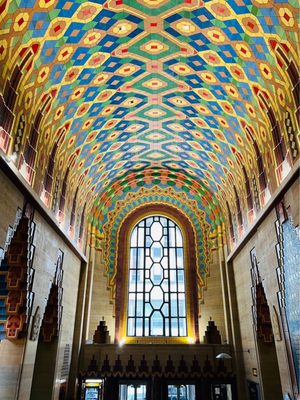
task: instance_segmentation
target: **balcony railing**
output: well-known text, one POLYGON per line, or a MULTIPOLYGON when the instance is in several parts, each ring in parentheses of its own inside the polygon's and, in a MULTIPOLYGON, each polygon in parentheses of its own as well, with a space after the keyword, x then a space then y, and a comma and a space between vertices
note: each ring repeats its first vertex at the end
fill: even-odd
POLYGON ((41 192, 41 196, 40 197, 43 202, 46 206, 48 208, 50 207, 51 201, 51 193, 50 193, 43 187, 41 192))
POLYGON ((0 149, 6 154, 8 150, 10 143, 11 139, 11 135, 9 135, 9 134, 4 128, 0 126, 0 149))
POLYGON ((276 169, 277 178, 279 183, 279 185, 288 174, 291 169, 291 166, 288 161, 286 157, 283 161, 276 169))
POLYGON ((65 217, 65 213, 63 211, 59 210, 58 211, 56 215, 56 217, 58 221, 60 224, 64 222, 65 217))
POLYGON ((271 197, 270 191, 268 186, 263 190, 262 190, 260 194, 260 198, 261 206, 263 207, 267 204, 271 197))
POLYGON ((20 158, 19 169, 20 172, 27 182, 28 182, 31 186, 34 179, 35 174, 35 170, 29 165, 26 162, 23 153, 22 153, 20 158))

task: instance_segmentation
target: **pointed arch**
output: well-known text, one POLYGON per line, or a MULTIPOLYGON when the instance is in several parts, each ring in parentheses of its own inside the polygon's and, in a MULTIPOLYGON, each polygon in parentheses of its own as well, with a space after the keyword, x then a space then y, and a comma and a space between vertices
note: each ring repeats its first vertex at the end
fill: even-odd
POLYGON ((69 227, 70 235, 73 239, 74 238, 75 230, 76 209, 77 204, 77 200, 78 190, 79 188, 77 187, 73 198, 72 207, 70 216, 70 220, 69 227))
POLYGON ((35 176, 35 164, 37 153, 37 146, 40 132, 41 124, 42 120, 44 116, 50 109, 52 102, 56 95, 56 90, 54 90, 49 93, 43 96, 40 107, 39 106, 38 110, 35 115, 28 138, 25 144, 24 151, 20 158, 19 169, 21 173, 28 182, 30 184, 32 184, 35 176))
POLYGON ((233 220, 231 211, 227 200, 226 203, 227 209, 229 224, 229 231, 231 244, 234 244, 235 242, 235 237, 233 224, 233 220))
POLYGON ((20 63, 15 65, 10 77, 7 80, 4 89, 3 94, 4 95, 0 94, 0 148, 6 153, 7 153, 11 139, 11 132, 13 125, 15 117, 14 111, 18 96, 18 89, 23 76, 25 76, 27 71, 29 70, 32 64, 32 59, 34 55, 37 51, 39 46, 36 44, 28 48, 24 48, 20 53, 22 60, 20 63))

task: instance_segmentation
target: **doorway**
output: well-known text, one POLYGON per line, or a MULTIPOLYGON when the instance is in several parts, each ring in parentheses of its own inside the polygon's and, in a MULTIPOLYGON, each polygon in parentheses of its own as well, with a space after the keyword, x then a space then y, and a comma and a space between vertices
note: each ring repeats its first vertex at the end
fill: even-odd
POLYGON ((231 384, 225 383, 216 383, 212 385, 212 398, 215 400, 232 400, 232 389, 231 384))
POLYGON ((148 399, 147 386, 146 382, 133 382, 129 383, 120 383, 119 386, 119 400, 146 400, 148 399))
POLYGON ((174 384, 170 385, 169 383, 168 388, 168 400, 195 400, 195 385, 189 384, 174 384))

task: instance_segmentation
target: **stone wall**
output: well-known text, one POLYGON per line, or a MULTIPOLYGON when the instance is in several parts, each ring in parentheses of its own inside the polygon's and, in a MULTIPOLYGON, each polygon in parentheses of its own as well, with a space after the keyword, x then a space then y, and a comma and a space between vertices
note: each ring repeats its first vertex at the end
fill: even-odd
MULTIPOLYGON (((253 320, 252 313, 253 299, 251 291, 252 282, 251 277, 251 263, 250 254, 251 250, 255 248, 259 272, 269 307, 273 331, 275 338, 276 355, 277 355, 282 392, 288 392, 292 398, 292 390, 291 377, 287 357, 287 350, 283 334, 283 325, 280 316, 280 312, 277 294, 279 290, 278 278, 277 277, 278 261, 276 247, 278 240, 276 233, 275 222, 277 218, 276 208, 273 208, 262 222, 257 228, 253 236, 247 242, 237 256, 235 256, 229 268, 233 268, 235 283, 238 313, 236 316, 235 329, 240 331, 242 348, 238 350, 244 350, 243 357, 246 376, 246 380, 260 383, 263 391, 265 400, 276 398, 272 392, 272 387, 274 384, 275 365, 270 362, 268 369, 264 368, 263 385, 262 382, 262 364, 271 354, 261 354, 256 338, 255 326, 253 320), (258 371, 257 377, 253 375, 253 367, 258 371), (249 349, 250 353, 245 351, 249 349)), ((288 189, 283 198, 279 199, 277 203, 282 199, 295 228, 295 236, 299 222, 299 179, 288 189)))
POLYGON ((208 272, 206 280, 206 285, 203 291, 203 299, 200 303, 199 308, 199 328, 200 344, 205 341, 204 337, 210 318, 214 321, 216 326, 220 333, 222 341, 222 344, 228 342, 228 336, 226 330, 224 311, 224 307, 221 271, 220 263, 221 263, 220 255, 218 250, 214 250, 211 255, 211 259, 208 266, 208 272))
POLYGON ((93 281, 92 286, 90 311, 89 330, 87 338, 88 340, 92 340, 100 320, 104 319, 108 328, 109 333, 111 342, 114 343, 115 333, 114 302, 112 296, 112 291, 108 284, 107 273, 106 275, 105 266, 102 260, 101 254, 98 250, 94 252, 94 257, 90 259, 90 264, 94 262, 93 269, 93 281))
MULTIPOLYGON (((33 266, 35 272, 32 289, 34 298, 32 310, 33 314, 39 306, 41 318, 43 316, 51 284, 54 278, 59 249, 64 253, 63 268, 64 273, 63 280, 63 295, 62 302, 63 310, 60 334, 58 340, 54 382, 49 382, 48 376, 40 376, 42 386, 46 388, 55 385, 54 399, 58 398, 59 385, 67 378, 71 355, 67 350, 72 347, 77 294, 81 261, 39 213, 35 209, 33 221, 36 225, 33 243, 35 247, 33 266)), ((16 398, 23 399, 29 399, 36 355, 38 340, 32 341, 27 334, 27 338, 12 340, 3 339, 0 343, 0 398, 7 400, 16 398)), ((0 171, 0 208, 1 212, 0 225, 0 246, 4 247, 7 231, 10 225, 14 224, 18 207, 23 208, 24 200, 23 196, 10 180, 0 171)), ((32 316, 30 320, 29 333, 31 330, 32 316)), ((40 393, 40 398, 45 398, 42 393, 40 393)))
MULTIPOLYGON (((91 296, 89 310, 89 319, 88 324, 89 328, 87 334, 86 339, 92 341, 94 333, 100 320, 104 318, 110 334, 111 342, 114 343, 115 333, 115 320, 114 301, 111 288, 109 287, 106 272, 105 265, 103 261, 102 251, 96 251, 92 248, 92 257, 90 257, 90 272, 93 277, 91 287, 91 296)), ((205 342, 204 336, 210 319, 214 320, 221 336, 222 342, 228 342, 228 335, 226 329, 224 310, 224 305, 222 289, 221 264, 221 258, 218 249, 212 251, 209 264, 206 284, 202 291, 202 298, 199 302, 199 332, 200 344, 205 342)))

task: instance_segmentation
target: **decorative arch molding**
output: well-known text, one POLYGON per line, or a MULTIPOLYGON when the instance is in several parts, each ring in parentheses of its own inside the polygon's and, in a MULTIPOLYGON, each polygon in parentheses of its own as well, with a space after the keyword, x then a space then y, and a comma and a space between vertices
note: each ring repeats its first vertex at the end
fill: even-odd
POLYGON ((105 266, 109 285, 113 288, 113 278, 116 273, 116 261, 115 263, 116 254, 118 231, 126 216, 143 205, 160 204, 175 208, 184 214, 191 221, 197 240, 196 249, 197 257, 198 273, 201 277, 202 285, 199 289, 199 299, 203 297, 202 290, 206 283, 206 277, 209 272, 208 267, 212 250, 223 240, 224 228, 220 223, 214 230, 208 223, 205 218, 205 212, 199 209, 197 201, 189 199, 185 192, 181 192, 177 193, 172 187, 164 190, 155 186, 151 189, 141 188, 137 193, 127 193, 124 199, 116 202, 114 209, 110 211, 106 214, 106 218, 101 226, 99 222, 99 214, 94 213, 94 219, 89 225, 90 241, 90 245, 102 253, 103 263, 105 266))
POLYGON ((115 291, 116 335, 116 341, 121 340, 124 335, 124 328, 126 325, 126 319, 125 306, 127 297, 128 257, 129 240, 131 231, 137 222, 144 217, 157 214, 166 216, 176 222, 183 232, 185 253, 186 271, 187 299, 188 335, 194 337, 197 343, 199 341, 198 322, 198 296, 199 288, 204 285, 198 270, 197 245, 197 235, 190 219, 185 213, 170 204, 153 203, 149 203, 140 206, 127 214, 120 225, 117 233, 116 252, 115 257, 116 269, 112 280, 115 291), (197 280, 194 279, 197 275, 197 280))
POLYGON ((195 200, 199 209, 204 212, 204 217, 212 228, 217 225, 223 220, 219 202, 215 196, 205 184, 198 178, 193 177, 186 173, 165 168, 155 167, 135 171, 131 171, 117 179, 110 184, 106 186, 105 190, 96 201, 94 207, 100 218, 103 219, 102 225, 104 224, 107 213, 114 208, 117 201, 123 201, 129 191, 136 193, 142 189, 159 188, 161 193, 162 190, 167 191, 172 190, 189 199, 195 200))

